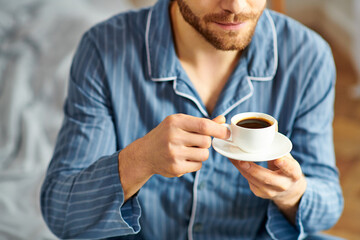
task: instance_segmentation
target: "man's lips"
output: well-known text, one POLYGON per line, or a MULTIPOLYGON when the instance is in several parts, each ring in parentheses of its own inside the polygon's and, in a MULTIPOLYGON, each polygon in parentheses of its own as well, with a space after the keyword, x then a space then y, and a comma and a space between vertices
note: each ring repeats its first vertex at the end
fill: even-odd
POLYGON ((233 23, 229 23, 213 22, 220 27, 225 30, 238 30, 244 26, 245 24, 245 22, 233 23))

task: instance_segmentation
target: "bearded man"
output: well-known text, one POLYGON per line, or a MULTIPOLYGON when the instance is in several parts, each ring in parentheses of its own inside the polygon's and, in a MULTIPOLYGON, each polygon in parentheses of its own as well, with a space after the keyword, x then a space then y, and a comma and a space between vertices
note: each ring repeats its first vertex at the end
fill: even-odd
POLYGON ((290 18, 266 9, 266 0, 160 0, 150 8, 120 14, 91 28, 83 37, 74 58, 70 74, 68 95, 64 107, 65 117, 42 190, 41 203, 43 216, 50 229, 60 238, 107 239, 205 239, 311 239, 313 234, 335 225, 343 209, 343 200, 334 154, 332 130, 335 72, 333 59, 329 45, 315 33, 290 18), (225 124, 235 115, 244 112, 260 112, 270 114, 278 120, 278 131, 292 141, 292 152, 268 161, 266 152, 251 157, 257 161, 229 159, 212 148, 212 138, 227 140, 231 134, 225 124))

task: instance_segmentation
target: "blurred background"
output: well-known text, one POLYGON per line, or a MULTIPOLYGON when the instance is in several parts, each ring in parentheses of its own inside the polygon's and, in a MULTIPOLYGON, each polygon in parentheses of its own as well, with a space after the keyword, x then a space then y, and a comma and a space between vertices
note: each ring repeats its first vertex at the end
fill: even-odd
MULTIPOLYGON (((0 0, 0 239, 56 239, 47 229, 40 214, 39 197, 40 186, 52 153, 57 133, 63 117, 62 108, 66 91, 68 75, 72 57, 82 35, 92 25, 122 11, 139 8, 153 4, 156 0, 61 0, 20 0, 14 1, 0 0)), ((332 48, 337 68, 337 75, 334 129, 334 139, 338 166, 345 199, 345 210, 340 220, 328 233, 348 239, 360 239, 360 160, 360 0, 273 0, 268 2, 268 7, 294 18, 316 31, 328 41, 332 48)))

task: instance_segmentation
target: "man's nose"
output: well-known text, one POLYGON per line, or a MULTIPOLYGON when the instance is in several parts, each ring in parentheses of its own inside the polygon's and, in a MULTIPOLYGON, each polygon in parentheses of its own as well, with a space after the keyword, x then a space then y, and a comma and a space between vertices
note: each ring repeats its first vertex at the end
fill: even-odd
POLYGON ((248 1, 246 0, 221 0, 221 7, 224 11, 235 14, 242 12, 249 7, 248 1))

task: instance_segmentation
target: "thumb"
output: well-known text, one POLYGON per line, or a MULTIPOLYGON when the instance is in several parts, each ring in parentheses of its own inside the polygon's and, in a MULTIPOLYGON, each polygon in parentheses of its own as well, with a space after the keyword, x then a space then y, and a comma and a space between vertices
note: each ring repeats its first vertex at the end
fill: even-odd
POLYGON ((221 124, 226 122, 226 118, 222 115, 220 115, 215 118, 211 120, 215 122, 217 122, 215 123, 221 124))

